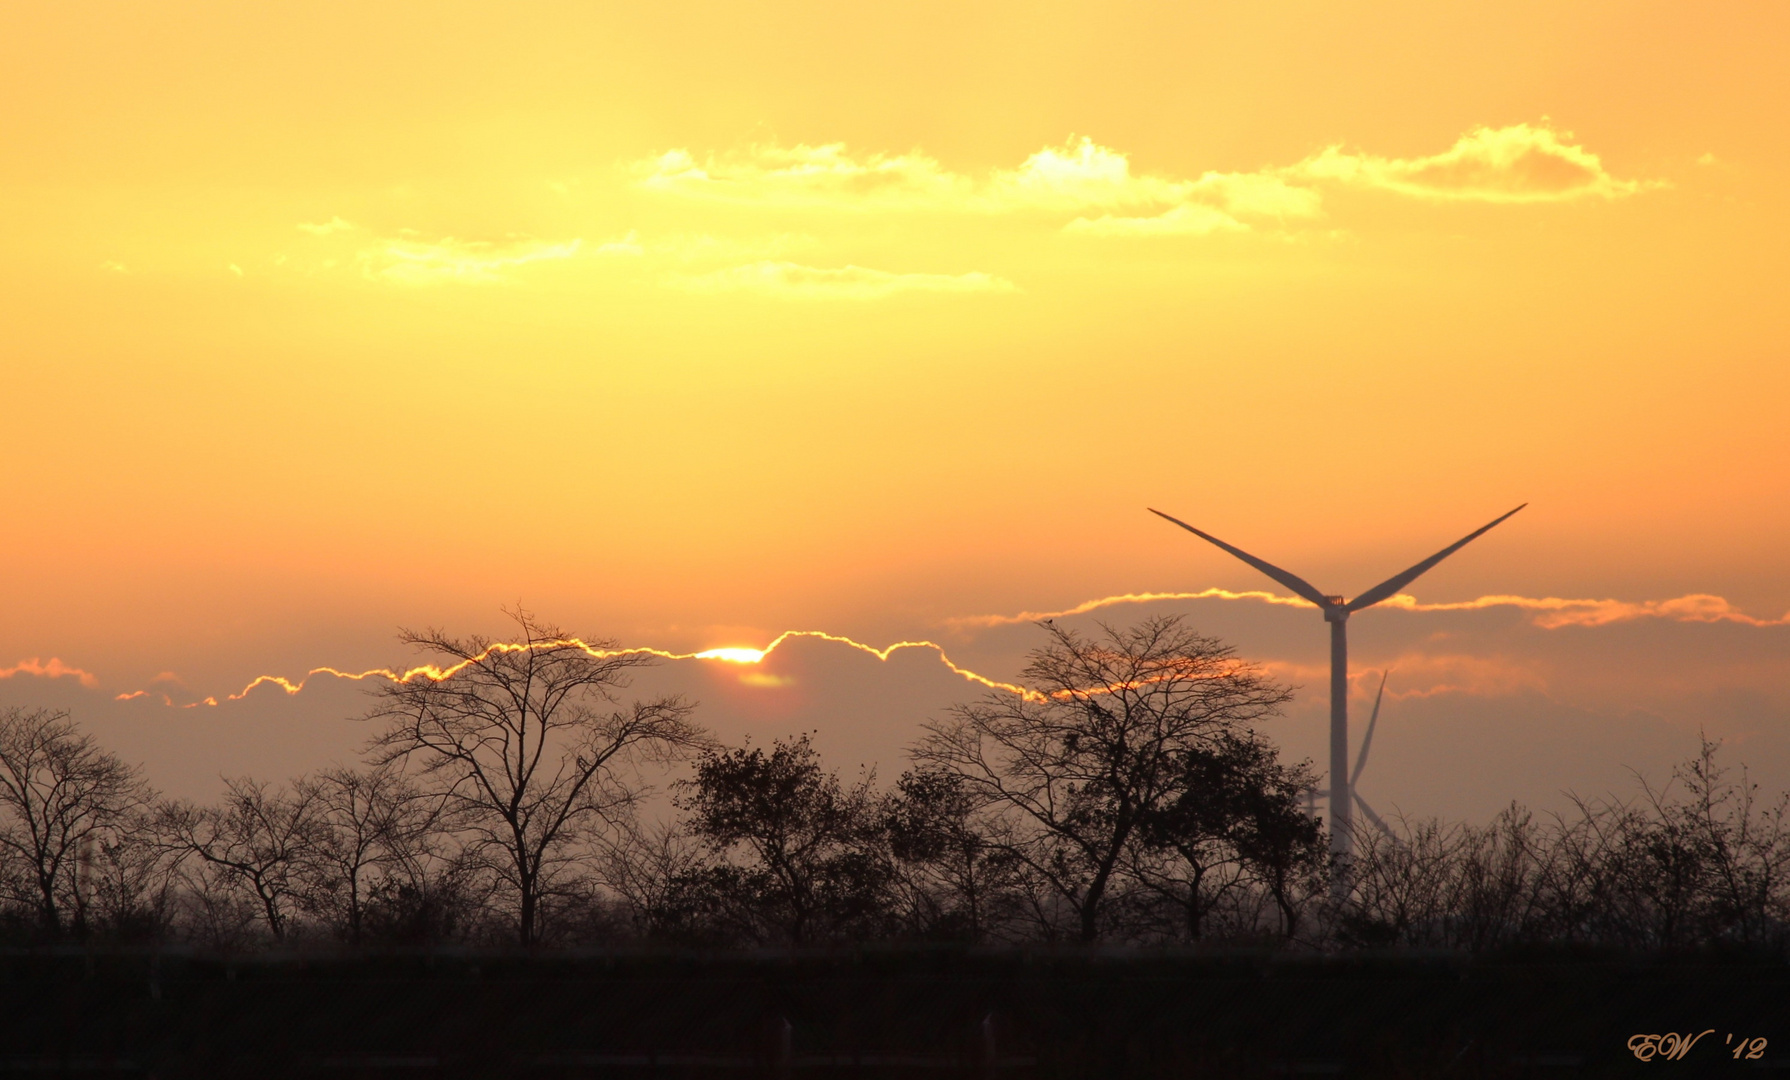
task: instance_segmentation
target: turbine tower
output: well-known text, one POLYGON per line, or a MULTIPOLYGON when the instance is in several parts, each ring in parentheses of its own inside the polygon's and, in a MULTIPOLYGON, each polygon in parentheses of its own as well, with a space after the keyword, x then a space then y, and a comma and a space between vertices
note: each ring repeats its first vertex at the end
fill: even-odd
POLYGON ((1330 785, 1327 794, 1331 820, 1330 848, 1337 871, 1332 878, 1332 893, 1339 898, 1349 890, 1347 863, 1351 850, 1352 797, 1348 755, 1348 662, 1346 629, 1349 616, 1389 598, 1451 554, 1522 509, 1524 503, 1426 559, 1348 601, 1344 596, 1325 595, 1300 577, 1249 554, 1167 514, 1151 509, 1155 514, 1204 539, 1259 570, 1320 608, 1331 629, 1330 732, 1330 785))

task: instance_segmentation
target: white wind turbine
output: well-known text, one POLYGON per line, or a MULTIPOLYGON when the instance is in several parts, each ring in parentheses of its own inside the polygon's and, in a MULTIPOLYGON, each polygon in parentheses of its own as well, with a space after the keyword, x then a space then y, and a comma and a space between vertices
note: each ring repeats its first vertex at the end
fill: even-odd
MULTIPOLYGON (((1226 543, 1165 513, 1151 509, 1155 513, 1244 561, 1317 606, 1331 626, 1330 731, 1330 787, 1327 792, 1331 826, 1330 847, 1336 869, 1332 876, 1332 894, 1340 899, 1349 890, 1348 860, 1351 852, 1352 782, 1348 766, 1348 670, 1346 626, 1349 615, 1384 601, 1451 554, 1525 507, 1524 503, 1435 554, 1352 599, 1322 593, 1304 579, 1226 543)), ((1369 810, 1370 821, 1379 819, 1369 810)))
MULTIPOLYGON (((1383 671, 1372 713, 1354 766, 1349 777, 1350 796, 1355 807, 1361 810, 1372 823, 1390 840, 1395 844, 1401 843, 1396 835, 1359 793, 1358 782, 1366 763, 1382 702, 1389 670, 1383 671)), ((1329 789, 1309 788, 1307 806, 1308 813, 1315 816, 1315 799, 1319 797, 1329 798, 1329 789)))

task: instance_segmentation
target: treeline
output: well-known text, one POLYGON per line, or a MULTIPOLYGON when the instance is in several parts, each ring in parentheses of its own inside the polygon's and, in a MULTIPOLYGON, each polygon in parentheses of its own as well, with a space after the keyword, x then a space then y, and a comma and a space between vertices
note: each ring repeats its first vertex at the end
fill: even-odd
POLYGON ((1780 950, 1790 943, 1790 803, 1761 804, 1755 786, 1718 766, 1710 743, 1662 789, 1645 786, 1633 802, 1578 802, 1571 813, 1540 818, 1515 806, 1484 826, 1422 821, 1359 836, 1348 867, 1330 865, 1323 825, 1304 810, 1310 766, 1284 763, 1257 727, 1290 700, 1290 691, 1175 619, 1154 619, 1090 639, 1051 624, 1024 674, 1025 695, 996 691, 925 726, 906 771, 889 786, 827 770, 806 736, 765 746, 723 747, 694 721, 693 705, 674 697, 623 702, 630 671, 651 658, 576 639, 519 612, 517 642, 405 635, 439 662, 433 673, 379 689, 363 764, 273 783, 237 777, 211 806, 165 799, 60 712, 0 711, 0 936, 13 941, 185 942, 229 950, 290 943, 587 945, 638 942, 719 948, 888 941, 947 942, 1226 943, 1304 949, 1399 946, 1484 950, 1532 942, 1668 949, 1727 943, 1780 950), (650 820, 654 794, 669 796, 670 820, 650 820))

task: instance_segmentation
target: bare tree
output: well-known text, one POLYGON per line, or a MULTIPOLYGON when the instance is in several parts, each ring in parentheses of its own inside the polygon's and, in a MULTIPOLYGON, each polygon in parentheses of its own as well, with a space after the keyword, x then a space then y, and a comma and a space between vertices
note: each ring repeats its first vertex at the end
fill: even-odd
POLYGON ((165 843, 178 853, 198 858, 200 873, 217 875, 216 881, 193 883, 201 895, 213 895, 221 885, 226 896, 231 891, 246 893, 275 941, 284 940, 303 892, 303 874, 319 835, 319 793, 314 786, 300 782, 287 791, 248 778, 226 780, 226 794, 220 806, 200 808, 185 802, 165 804, 157 822, 165 843))
POLYGON ((666 939, 678 936, 685 929, 678 918, 681 895, 709 862, 706 846, 678 823, 662 822, 649 826, 634 820, 619 821, 612 835, 600 838, 598 864, 601 883, 622 901, 640 937, 666 939))
POLYGON ((1657 818, 1678 823, 1701 856, 1703 902, 1700 906, 1701 939, 1724 939, 1751 945, 1765 944, 1781 936, 1786 916, 1786 886, 1790 884, 1790 793, 1783 794, 1772 804, 1760 804, 1758 789, 1743 764, 1738 781, 1729 779, 1729 769, 1715 762, 1719 744, 1701 736, 1698 756, 1674 768, 1674 780, 1685 792, 1682 800, 1667 804, 1664 794, 1642 785, 1657 818))
POLYGON ((666 762, 710 745, 705 733, 688 719, 693 707, 674 696, 618 707, 617 692, 627 686, 629 670, 653 662, 648 654, 620 651, 615 643, 574 638, 518 609, 512 613, 520 640, 500 643, 483 637, 453 638, 437 630, 403 633, 400 639, 445 662, 439 674, 418 675, 380 688, 380 702, 366 717, 388 725, 368 747, 372 761, 382 765, 414 756, 445 799, 454 824, 465 831, 516 902, 516 937, 526 945, 539 941, 541 902, 554 890, 589 830, 623 812, 642 792, 624 780, 620 767, 645 762, 666 762))
POLYGON ((1002 833, 1003 822, 978 815, 976 804, 959 773, 910 770, 899 779, 882 810, 896 873, 893 891, 897 918, 913 936, 962 940, 977 943, 1001 935, 1016 919, 1016 912, 1023 908, 1024 875, 1002 833))
POLYGON ((179 855, 159 842, 152 808, 145 806, 132 812, 124 824, 90 846, 81 871, 85 883, 79 888, 84 915, 91 932, 106 935, 116 941, 155 941, 172 931, 176 909, 179 855))
POLYGON ((1188 752, 1275 713, 1292 695, 1234 657, 1232 650, 1183 626, 1178 618, 1152 618, 1127 631, 1105 627, 1102 639, 1087 641, 1071 630, 1044 622, 1051 643, 1034 652, 1022 677, 1032 690, 1026 697, 996 690, 980 702, 957 707, 949 721, 931 724, 912 756, 925 768, 956 773, 983 810, 1015 818, 1020 832, 1008 848, 1040 876, 1072 914, 1078 939, 1093 942, 1100 934, 1103 905, 1142 824, 1163 809, 1180 792, 1178 761, 1188 752))
POLYGON ((66 712, 12 708, 0 712, 0 806, 7 814, 0 826, 0 845, 13 856, 45 932, 58 937, 70 928, 70 915, 77 928, 85 921, 85 899, 80 886, 80 865, 100 844, 115 840, 134 812, 153 796, 136 770, 97 746, 90 736, 81 733, 66 712))
POLYGON ((361 940, 369 902, 394 875, 410 883, 420 876, 415 861, 428 857, 440 826, 442 799, 419 792, 393 763, 365 771, 337 767, 295 782, 312 802, 315 810, 314 835, 304 866, 306 909, 323 916, 341 937, 357 945, 361 940))

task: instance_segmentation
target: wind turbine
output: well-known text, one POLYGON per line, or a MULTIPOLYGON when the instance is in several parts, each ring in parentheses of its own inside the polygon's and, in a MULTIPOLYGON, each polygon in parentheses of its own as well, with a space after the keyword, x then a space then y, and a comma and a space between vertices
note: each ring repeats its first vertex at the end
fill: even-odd
MULTIPOLYGON (((1348 792, 1357 809, 1368 815, 1368 819, 1394 844, 1402 844, 1391 826, 1387 825, 1360 794, 1360 770, 1368 767, 1368 749, 1373 743, 1373 730, 1380 721, 1380 702, 1385 699, 1385 680, 1392 672, 1380 672, 1380 689, 1373 696, 1373 715, 1368 716, 1368 733, 1360 737, 1360 754, 1355 755, 1355 770, 1348 775, 1348 792)), ((1330 797, 1330 788, 1307 788, 1305 812, 1317 814, 1316 799, 1330 797)))
POLYGON ((1331 821, 1330 849, 1337 869, 1332 878, 1332 895, 1341 898, 1348 890, 1347 863, 1351 852, 1352 786, 1348 765, 1348 670, 1346 626, 1350 615, 1384 601, 1451 554, 1524 508, 1526 503, 1497 518, 1435 554, 1348 601, 1344 596, 1322 594, 1307 581, 1158 510, 1150 511, 1235 556, 1319 607, 1331 627, 1330 732, 1330 787, 1327 794, 1331 821))

